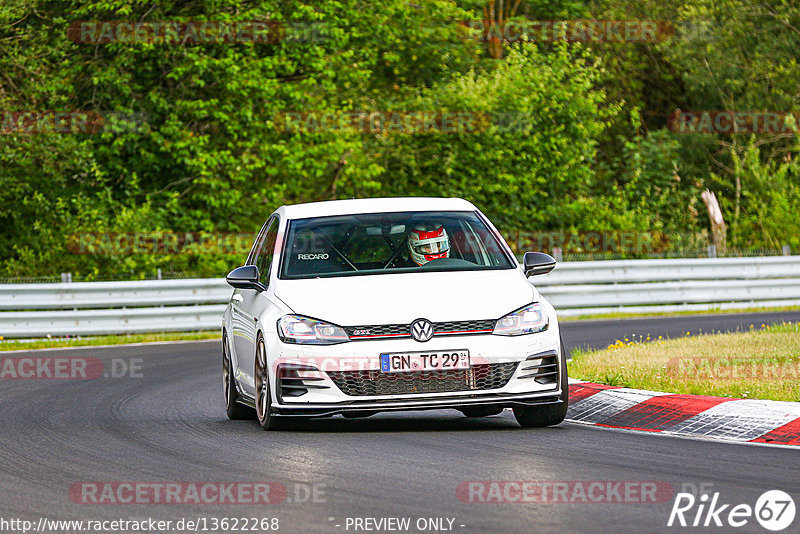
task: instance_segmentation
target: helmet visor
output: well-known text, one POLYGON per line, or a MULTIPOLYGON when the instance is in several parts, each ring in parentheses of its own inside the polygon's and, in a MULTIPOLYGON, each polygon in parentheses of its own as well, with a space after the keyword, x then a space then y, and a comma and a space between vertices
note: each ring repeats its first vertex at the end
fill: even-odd
POLYGON ((440 240, 430 240, 427 242, 416 244, 414 245, 414 249, 416 253, 424 255, 437 254, 448 251, 449 250, 449 246, 445 239, 440 240))

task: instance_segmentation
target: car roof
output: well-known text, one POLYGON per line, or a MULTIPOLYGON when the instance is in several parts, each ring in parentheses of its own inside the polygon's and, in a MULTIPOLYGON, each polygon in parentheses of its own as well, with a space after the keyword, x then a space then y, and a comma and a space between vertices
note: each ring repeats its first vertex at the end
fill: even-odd
POLYGON ((400 197, 396 198, 375 198, 326 201, 283 206, 276 211, 286 219, 299 219, 315 217, 369 213, 419 211, 475 211, 478 209, 471 203, 461 198, 411 197, 400 197))

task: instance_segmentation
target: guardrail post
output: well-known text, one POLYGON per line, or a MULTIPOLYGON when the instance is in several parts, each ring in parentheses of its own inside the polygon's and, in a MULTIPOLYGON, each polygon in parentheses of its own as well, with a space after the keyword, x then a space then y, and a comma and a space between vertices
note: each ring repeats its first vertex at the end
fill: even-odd
POLYGON ((563 262, 562 257, 563 257, 562 253, 562 249, 559 247, 554 247, 552 250, 553 254, 553 258, 558 262, 563 262))
POLYGON ((717 256, 717 252, 716 245, 712 244, 711 244, 709 245, 708 246, 708 257, 711 258, 716 258, 717 256))
POLYGON ((71 283, 72 281, 71 272, 62 272, 61 275, 61 279, 62 283, 71 283))
POLYGON ((790 245, 786 244, 788 245, 783 245, 782 250, 783 255, 786 256, 790 256, 791 254, 791 250, 790 245))

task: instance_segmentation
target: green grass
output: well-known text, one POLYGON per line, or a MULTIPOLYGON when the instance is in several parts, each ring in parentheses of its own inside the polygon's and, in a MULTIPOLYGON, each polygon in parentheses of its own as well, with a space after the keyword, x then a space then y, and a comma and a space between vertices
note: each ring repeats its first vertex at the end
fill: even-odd
POLYGON ((710 334, 672 339, 619 340, 604 350, 573 352, 573 358, 568 367, 570 376, 596 383, 673 393, 793 401, 800 401, 800 323, 781 323, 758 330, 736 333, 710 334))
POLYGON ((800 306, 791 306, 789 307, 755 308, 735 309, 716 309, 701 311, 667 312, 635 313, 616 312, 601 314, 592 314, 564 317, 559 317, 559 322, 563 322, 592 319, 614 319, 644 317, 680 316, 703 315, 737 314, 754 313, 782 312, 789 311, 800 311, 800 306))
POLYGON ((29 341, 22 341, 4 340, 0 342, 0 351, 27 350, 49 348, 59 348, 89 346, 110 345, 171 341, 187 341, 220 338, 220 333, 216 331, 200 331, 196 332, 176 333, 153 333, 84 337, 42 339, 29 341))

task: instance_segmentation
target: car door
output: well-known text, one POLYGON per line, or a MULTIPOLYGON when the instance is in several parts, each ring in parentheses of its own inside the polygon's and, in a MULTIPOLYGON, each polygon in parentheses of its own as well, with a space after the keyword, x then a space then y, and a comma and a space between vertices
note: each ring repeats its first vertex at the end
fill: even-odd
MULTIPOLYGON (((253 317, 248 318, 242 306, 248 290, 235 288, 230 301, 231 307, 230 337, 231 343, 233 369, 240 384, 244 386, 246 382, 252 378, 247 370, 241 363, 243 358, 245 362, 249 359, 248 352, 250 344, 245 340, 252 335, 253 327, 253 317)), ((266 232, 272 221, 271 217, 263 225, 256 237, 244 265, 255 265, 258 254, 264 241, 266 232)))
MULTIPOLYGON (((254 394, 254 379, 253 375, 255 359, 255 351, 257 319, 264 307, 265 292, 261 292, 254 289, 239 290, 239 302, 235 304, 238 311, 237 325, 239 329, 235 336, 237 359, 240 383, 248 393, 254 394)), ((262 242, 250 261, 258 267, 261 282, 265 287, 269 287, 270 272, 276 244, 279 226, 278 216, 272 216, 268 222, 262 242)))

